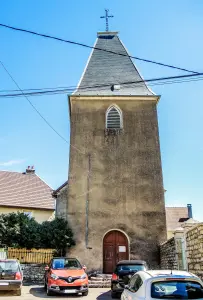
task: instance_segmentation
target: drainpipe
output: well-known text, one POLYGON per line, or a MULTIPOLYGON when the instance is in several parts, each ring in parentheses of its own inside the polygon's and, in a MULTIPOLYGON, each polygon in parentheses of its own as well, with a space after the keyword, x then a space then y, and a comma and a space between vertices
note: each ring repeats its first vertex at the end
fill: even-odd
POLYGON ((88 157, 88 164, 87 181, 87 186, 86 203, 86 226, 85 239, 86 249, 91 249, 93 248, 89 247, 88 243, 89 237, 89 199, 90 185, 90 181, 91 165, 91 156, 89 152, 88 157))

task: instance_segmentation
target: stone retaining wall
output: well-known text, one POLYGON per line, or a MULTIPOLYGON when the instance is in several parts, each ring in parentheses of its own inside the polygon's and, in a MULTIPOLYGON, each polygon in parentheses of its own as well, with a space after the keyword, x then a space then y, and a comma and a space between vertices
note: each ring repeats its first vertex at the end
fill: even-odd
POLYGON ((188 231, 187 230, 186 237, 186 241, 187 249, 186 247, 187 258, 188 270, 193 273, 200 277, 203 281, 203 223, 201 223, 188 231))
POLYGON ((31 283, 42 284, 44 283, 44 279, 45 267, 47 265, 43 264, 22 264, 20 265, 24 268, 23 271, 24 283, 31 283))
POLYGON ((176 253, 175 240, 176 239, 172 238, 171 239, 162 244, 161 243, 160 250, 161 268, 162 269, 177 269, 178 267, 176 256, 176 253))
MULTIPOLYGON (((44 270, 46 265, 44 264, 22 264, 20 265, 24 268, 23 269, 24 284, 44 284, 44 276, 45 270, 44 270)), ((89 279, 89 287, 92 288, 101 288, 105 287, 106 288, 110 288, 111 282, 111 275, 97 274, 88 275, 89 279)))

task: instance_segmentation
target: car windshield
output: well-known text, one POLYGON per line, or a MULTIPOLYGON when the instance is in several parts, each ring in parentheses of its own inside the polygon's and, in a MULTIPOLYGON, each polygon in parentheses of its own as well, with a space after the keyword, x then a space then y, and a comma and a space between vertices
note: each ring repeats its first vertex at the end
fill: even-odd
POLYGON ((143 265, 118 265, 117 267, 117 271, 120 272, 135 272, 143 270, 145 270, 145 266, 143 265))
POLYGON ((15 272, 19 271, 19 266, 17 262, 15 261, 0 261, 0 273, 5 272, 15 272))
POLYGON ((54 259, 52 264, 52 268, 55 269, 75 269, 77 270, 82 268, 80 264, 76 259, 61 258, 59 259, 54 259))
POLYGON ((193 281, 181 280, 183 281, 174 281, 176 280, 172 281, 153 282, 151 286, 151 296, 152 298, 161 299, 199 299, 203 298, 203 291, 202 286, 200 283, 193 281))

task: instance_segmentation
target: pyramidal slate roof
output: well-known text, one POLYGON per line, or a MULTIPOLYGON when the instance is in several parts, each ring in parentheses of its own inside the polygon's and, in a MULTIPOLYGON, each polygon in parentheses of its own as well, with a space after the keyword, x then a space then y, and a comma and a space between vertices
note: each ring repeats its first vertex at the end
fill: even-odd
POLYGON ((87 63, 87 65, 82 76, 77 89, 73 94, 76 95, 142 95, 155 95, 147 86, 144 82, 138 83, 133 82, 144 80, 141 76, 129 55, 126 49, 119 38, 116 32, 99 32, 97 38, 96 43, 87 63), (118 54, 107 52, 109 51, 119 53, 124 55, 116 55, 118 54), (113 87, 117 85, 117 90, 113 87), (102 49, 103 50, 94 49, 96 48, 102 49), (101 51, 106 50, 108 51, 101 51))
POLYGON ((40 178, 35 174, 31 174, 15 172, 4 171, 0 171, 0 206, 15 207, 30 208, 51 210, 55 210, 55 202, 52 196, 52 189, 40 178))

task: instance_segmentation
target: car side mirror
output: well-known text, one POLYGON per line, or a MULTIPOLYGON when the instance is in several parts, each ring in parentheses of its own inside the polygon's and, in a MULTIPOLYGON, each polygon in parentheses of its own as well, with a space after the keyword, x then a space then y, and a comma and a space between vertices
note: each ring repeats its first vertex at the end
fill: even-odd
POLYGON ((21 270, 24 270, 25 269, 24 266, 21 266, 21 270))
POLYGON ((45 266, 45 271, 48 271, 49 270, 49 266, 45 266))
POLYGON ((84 264, 83 269, 85 272, 87 269, 87 268, 84 264))

